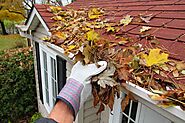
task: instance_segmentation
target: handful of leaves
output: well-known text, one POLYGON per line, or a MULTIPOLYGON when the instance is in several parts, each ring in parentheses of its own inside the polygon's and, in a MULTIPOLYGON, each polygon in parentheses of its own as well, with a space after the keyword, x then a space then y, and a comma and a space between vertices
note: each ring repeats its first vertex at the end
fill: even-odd
MULTIPOLYGON (((96 8, 76 10, 69 9, 65 10, 54 8, 56 7, 51 7, 50 10, 52 13, 54 10, 55 16, 52 18, 57 21, 50 30, 52 35, 50 38, 45 38, 45 40, 55 44, 63 48, 66 54, 73 53, 76 61, 83 61, 84 64, 95 63, 101 60, 105 60, 108 62, 108 66, 106 70, 102 73, 92 78, 92 84, 94 100, 94 106, 100 103, 100 107, 98 113, 104 110, 105 105, 109 106, 111 110, 113 110, 114 98, 115 96, 119 97, 120 93, 120 88, 125 88, 122 83, 124 83, 127 81, 131 82, 154 93, 154 95, 150 95, 151 99, 155 100, 159 100, 159 105, 165 107, 176 105, 179 105, 185 111, 185 86, 179 82, 184 78, 185 70, 185 63, 168 59, 169 54, 168 51, 162 49, 156 44, 151 42, 158 39, 149 35, 147 38, 150 47, 141 44, 126 35, 124 36, 118 36, 120 26, 126 26, 132 23, 133 17, 128 15, 117 23, 113 23, 104 17, 104 13, 102 9, 96 8)), ((122 102, 122 109, 124 109, 129 102, 129 99, 133 96, 129 93, 126 98, 122 102)), ((146 17, 142 15, 140 18, 145 22, 149 22, 152 16, 146 17)), ((149 26, 147 29, 143 28, 141 32, 142 33, 150 29, 149 26)))

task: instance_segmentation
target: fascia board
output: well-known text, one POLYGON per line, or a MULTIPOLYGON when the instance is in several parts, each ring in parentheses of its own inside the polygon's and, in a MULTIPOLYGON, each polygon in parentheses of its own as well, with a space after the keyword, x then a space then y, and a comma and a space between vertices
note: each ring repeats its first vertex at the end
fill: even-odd
POLYGON ((33 10, 26 25, 17 25, 15 26, 21 30, 19 31, 27 31, 31 28, 32 24, 33 22, 34 24, 34 17, 36 16, 42 24, 43 26, 46 30, 49 36, 51 36, 51 32, 50 34, 49 29, 45 22, 40 15, 36 9, 37 8, 33 8, 33 10))

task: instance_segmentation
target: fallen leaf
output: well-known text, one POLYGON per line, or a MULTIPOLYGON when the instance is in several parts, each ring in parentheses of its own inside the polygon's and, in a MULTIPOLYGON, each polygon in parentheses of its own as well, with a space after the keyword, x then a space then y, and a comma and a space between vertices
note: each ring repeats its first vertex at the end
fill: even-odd
POLYGON ((153 69, 154 72, 158 74, 160 74, 160 70, 156 69, 153 69))
POLYGON ((48 10, 49 11, 55 13, 57 13, 63 9, 59 6, 50 6, 48 10))
POLYGON ((106 29, 107 32, 115 32, 115 28, 111 26, 108 26, 106 29))
POLYGON ((179 73, 178 70, 174 70, 176 71, 172 71, 174 72, 172 73, 174 77, 179 77, 179 73))
POLYGON ((48 37, 44 37, 40 39, 44 41, 48 41, 52 38, 48 37))
POLYGON ((170 71, 167 65, 165 64, 160 66, 164 71, 170 71))
POLYGON ((150 89, 151 91, 156 94, 165 94, 165 92, 159 90, 155 90, 151 88, 150 89))
POLYGON ((169 61, 168 58, 168 54, 164 53, 160 53, 161 50, 159 49, 150 49, 149 55, 143 54, 143 56, 146 62, 146 65, 149 66, 155 65, 164 64, 164 63, 169 61))
POLYGON ((151 29, 151 27, 147 26, 142 26, 142 28, 140 30, 141 33, 145 32, 151 29))
POLYGON ((102 88, 106 88, 106 84, 107 85, 112 87, 117 85, 116 81, 111 77, 114 75, 116 69, 114 65, 113 64, 109 64, 107 68, 103 73, 99 74, 98 78, 99 80, 98 79, 98 83, 102 88))
POLYGON ((129 99, 130 99, 128 95, 126 97, 122 99, 121 104, 122 111, 123 113, 126 107, 129 103, 129 99))
POLYGON ((72 50, 72 49, 76 48, 76 45, 70 45, 69 47, 68 45, 68 50, 72 50))
POLYGON ((134 77, 136 81, 137 81, 143 84, 143 80, 142 82, 141 77, 137 76, 138 77, 134 77))
POLYGON ((103 88, 106 88, 106 85, 113 87, 113 86, 117 85, 115 80, 113 78, 106 76, 104 77, 99 77, 98 84, 99 85, 103 88))
POLYGON ((121 80, 127 80, 125 81, 129 80, 129 77, 130 75, 126 67, 122 67, 118 69, 117 70, 118 74, 118 78, 121 80))
POLYGON ((108 105, 112 112, 113 109, 114 101, 114 96, 115 98, 114 93, 114 88, 112 88, 111 91, 111 93, 109 97, 109 101, 108 105))
POLYGON ((168 108, 176 105, 174 103, 170 101, 171 102, 160 102, 156 105, 163 108, 168 108))
POLYGON ((176 62, 176 67, 178 71, 184 70, 185 68, 185 63, 181 61, 182 62, 176 62))
POLYGON ((67 38, 66 34, 63 33, 59 31, 56 32, 52 35, 55 36, 56 36, 60 39, 65 40, 67 38))
POLYGON ((75 56, 75 60, 77 61, 81 61, 85 58, 81 51, 79 51, 75 56))
POLYGON ((90 41, 95 41, 99 39, 99 37, 98 32, 97 34, 94 30, 90 30, 92 31, 88 31, 86 34, 87 36, 87 40, 90 41))
POLYGON ((181 74, 185 75, 185 70, 183 70, 182 69, 181 74))
POLYGON ((153 100, 158 101, 164 101, 165 98, 164 97, 157 94, 152 94, 148 96, 153 100))
POLYGON ((97 91, 95 86, 92 86, 92 93, 94 100, 93 101, 93 105, 94 107, 98 105, 96 104, 98 104, 100 99, 99 98, 97 91))
POLYGON ((126 26, 132 22, 133 19, 134 18, 129 15, 127 15, 122 19, 120 20, 120 24, 126 26))
POLYGON ((91 8, 90 10, 89 8, 88 15, 89 19, 96 19, 100 17, 100 15, 101 17, 103 12, 99 9, 97 8, 91 8))
POLYGON ((96 114, 97 114, 105 110, 105 107, 103 103, 101 103, 99 109, 96 114))
POLYGON ((140 19, 146 23, 149 23, 153 16, 152 14, 144 15, 145 14, 140 14, 140 19))
POLYGON ((92 51, 90 46, 89 45, 85 45, 87 46, 83 48, 83 53, 81 53, 85 56, 84 57, 85 64, 89 64, 91 60, 92 55, 91 52, 92 51))

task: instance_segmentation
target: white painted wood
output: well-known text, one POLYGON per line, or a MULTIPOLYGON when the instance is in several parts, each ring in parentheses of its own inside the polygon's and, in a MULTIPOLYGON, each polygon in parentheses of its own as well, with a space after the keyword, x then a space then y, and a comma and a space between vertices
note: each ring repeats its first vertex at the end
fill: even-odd
POLYGON ((102 113, 101 111, 101 116, 100 123, 109 123, 109 121, 110 117, 109 119, 110 111, 109 107, 106 107, 104 111, 102 113))
POLYGON ((142 105, 141 108, 141 113, 139 121, 139 123, 170 123, 172 122, 158 113, 154 111, 148 107, 144 105, 142 105))
MULTIPOLYGON (((135 98, 136 99, 143 104, 149 107, 161 115, 171 120, 172 122, 177 123, 185 123, 185 112, 182 110, 177 106, 176 107, 164 108, 158 107, 156 104, 159 102, 151 100, 148 95, 149 94, 150 94, 152 93, 138 86, 131 83, 126 83, 124 86, 133 93, 133 95, 135 98)), ((126 91, 125 92, 127 91, 123 89, 122 91, 126 91)))

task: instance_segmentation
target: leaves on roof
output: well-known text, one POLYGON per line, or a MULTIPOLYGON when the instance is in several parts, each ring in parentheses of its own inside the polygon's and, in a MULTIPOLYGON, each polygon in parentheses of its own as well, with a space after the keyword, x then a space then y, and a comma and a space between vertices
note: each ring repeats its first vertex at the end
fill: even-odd
POLYGON ((120 20, 120 24, 123 24, 125 26, 129 25, 132 21, 133 19, 134 18, 129 15, 127 15, 122 19, 120 20))
MULTIPOLYGON (((55 13, 55 15, 52 19, 56 20, 49 32, 53 35, 49 38, 44 38, 49 42, 53 43, 63 48, 66 54, 73 53, 76 61, 81 61, 85 64, 96 63, 101 60, 105 60, 109 63, 107 69, 102 73, 92 78, 92 93, 94 97, 94 106, 100 104, 100 108, 98 112, 104 111, 105 105, 109 106, 112 111, 113 107, 114 99, 115 96, 119 97, 121 88, 125 88, 129 92, 124 86, 124 83, 127 81, 131 82, 155 94, 154 95, 150 95, 151 99, 156 100, 160 99, 159 106, 170 106, 177 105, 184 109, 185 97, 185 87, 179 82, 185 78, 185 63, 169 59, 169 52, 161 48, 158 41, 155 37, 150 35, 140 36, 140 40, 135 40, 130 37, 126 35, 119 35, 119 33, 121 26, 126 26, 130 24, 134 18, 129 15, 127 15, 122 19, 118 22, 112 22, 107 19, 103 11, 99 8, 82 9, 76 10, 70 9, 64 10, 50 7, 51 11, 55 13), (145 37, 148 45, 143 45, 138 42, 145 37), (165 92, 163 93, 157 93, 159 92, 165 92)), ((126 98, 121 101, 122 109, 124 109, 128 103, 129 99, 133 99, 132 98, 131 92, 126 98)), ((140 19, 145 22, 148 23, 152 17, 152 15, 141 15, 140 19)), ((143 27, 142 32, 146 32, 151 28, 147 27, 143 27)))

